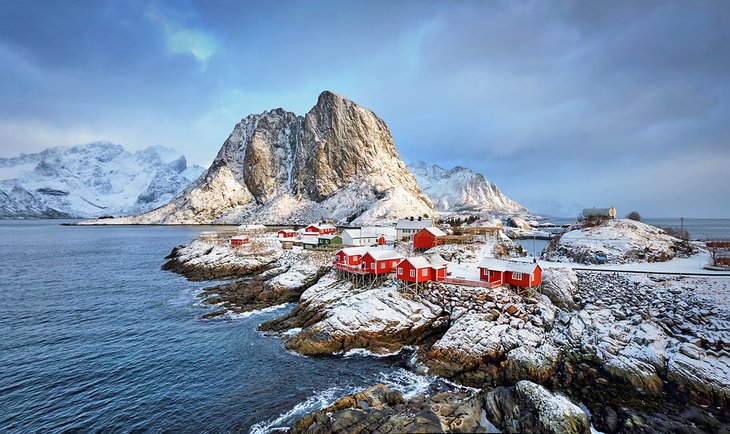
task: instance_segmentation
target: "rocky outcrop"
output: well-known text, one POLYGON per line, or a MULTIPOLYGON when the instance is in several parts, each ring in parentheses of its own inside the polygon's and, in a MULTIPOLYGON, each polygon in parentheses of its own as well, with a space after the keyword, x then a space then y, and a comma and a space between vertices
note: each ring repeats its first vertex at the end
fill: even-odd
POLYGON ((280 266, 250 277, 241 278, 229 283, 206 288, 199 296, 204 298, 203 303, 222 307, 223 309, 204 315, 205 319, 221 315, 227 312, 242 313, 298 301, 303 291, 315 283, 325 274, 329 267, 310 265, 301 267, 280 266))
POLYGON ((692 244, 669 235, 659 228, 629 219, 609 219, 601 221, 586 220, 573 226, 569 230, 550 242, 542 254, 542 258, 547 260, 577 262, 589 264, 598 262, 599 258, 604 258, 605 263, 662 262, 667 261, 675 257, 684 257, 694 254, 697 250, 692 244))
POLYGON ((282 253, 273 240, 256 240, 257 248, 237 249, 231 248, 222 240, 215 240, 197 239, 188 244, 175 246, 167 257, 168 261, 163 265, 162 269, 178 273, 193 281, 218 280, 225 280, 239 278, 273 267, 282 253))
POLYGON ((322 410, 306 415, 295 423, 288 432, 295 433, 358 433, 381 432, 416 433, 436 433, 447 432, 460 433, 485 432, 485 428, 480 425, 481 407, 478 398, 462 393, 447 392, 439 393, 429 398, 422 395, 408 401, 398 392, 380 384, 353 395, 344 397, 322 410))
POLYGON ((528 210, 504 195, 496 185, 488 180, 484 176, 464 167, 458 166, 448 170, 434 164, 430 164, 420 161, 408 166, 416 178, 420 187, 431 200, 438 211, 470 213, 478 212, 495 215, 527 214, 528 210))
POLYGON ((591 432, 589 418, 581 409, 566 397, 552 393, 540 385, 527 381, 519 381, 514 387, 500 387, 487 393, 484 398, 484 407, 488 418, 499 428, 504 432, 511 433, 524 433, 522 432, 553 434, 587 434, 591 432))
POLYGON ((163 207, 132 219, 104 221, 105 224, 138 223, 146 224, 197 223, 307 223, 325 218, 342 223, 364 224, 395 219, 409 215, 435 215, 433 208, 400 158, 387 125, 372 112, 339 95, 326 91, 320 95, 316 105, 304 116, 277 109, 244 118, 233 130, 210 167, 194 184, 163 207))
POLYGON ((442 309, 424 300, 419 300, 408 297, 393 285, 385 285, 374 288, 356 289, 348 282, 338 281, 328 274, 302 294, 300 305, 282 318, 263 324, 260 330, 282 332, 291 329, 303 329, 285 342, 286 348, 305 355, 330 355, 361 348, 377 353, 395 353, 405 346, 416 345, 442 330, 445 324, 442 316, 442 309))

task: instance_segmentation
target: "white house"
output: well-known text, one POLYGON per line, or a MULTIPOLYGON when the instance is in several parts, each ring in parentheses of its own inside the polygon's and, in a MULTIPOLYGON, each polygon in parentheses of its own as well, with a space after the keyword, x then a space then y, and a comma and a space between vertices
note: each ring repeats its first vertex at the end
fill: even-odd
POLYGON ((376 233, 370 231, 359 229, 347 229, 342 231, 341 236, 343 245, 360 246, 369 246, 377 243, 378 237, 376 233))
POLYGON ((396 225, 396 240, 411 240, 415 234, 422 229, 434 226, 433 223, 433 219, 418 217, 417 218, 412 217, 405 219, 400 219, 396 225))

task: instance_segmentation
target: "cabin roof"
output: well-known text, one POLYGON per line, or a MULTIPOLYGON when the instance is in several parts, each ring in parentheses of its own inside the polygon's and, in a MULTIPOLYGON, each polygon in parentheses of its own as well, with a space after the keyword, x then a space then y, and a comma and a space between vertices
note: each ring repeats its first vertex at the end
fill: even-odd
POLYGON ((314 227, 320 230, 327 229, 336 229, 336 226, 335 226, 331 224, 310 224, 310 225, 306 227, 314 227))
POLYGON ((377 261, 388 260, 398 259, 402 259, 402 256, 394 250, 369 250, 366 254, 370 256, 377 261))
POLYGON ((338 252, 343 252, 345 255, 349 256, 358 255, 362 255, 368 252, 368 247, 347 247, 349 248, 344 248, 339 250, 338 252))
POLYGON ((535 263, 503 260, 495 258, 484 258, 479 264, 478 268, 483 268, 495 271, 502 271, 519 272, 528 274, 532 274, 539 265, 535 263))
POLYGON ((423 229, 429 232, 436 237, 440 237, 448 235, 440 229, 432 226, 433 227, 427 227, 423 229))
POLYGON ((438 269, 447 267, 447 262, 439 255, 433 254, 435 255, 430 255, 411 257, 404 260, 407 261, 415 268, 419 269, 426 268, 431 268, 438 269))
POLYGON ((416 219, 412 220, 408 219, 400 219, 396 225, 396 229, 420 229, 433 226, 433 219, 427 218, 423 218, 420 220, 416 219))

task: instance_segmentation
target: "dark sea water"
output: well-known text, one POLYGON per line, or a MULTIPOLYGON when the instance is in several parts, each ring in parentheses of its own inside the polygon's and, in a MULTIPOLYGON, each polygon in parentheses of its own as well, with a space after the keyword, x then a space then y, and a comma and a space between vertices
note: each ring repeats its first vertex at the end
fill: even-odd
POLYGON ((306 358, 284 351, 280 338, 263 336, 255 331, 257 324, 286 312, 287 307, 246 317, 200 320, 208 308, 199 305, 195 295, 206 283, 192 283, 173 273, 160 271, 164 258, 175 244, 187 242, 206 228, 170 227, 93 227, 59 226, 59 221, 0 221, 0 421, 0 432, 58 432, 67 430, 124 432, 135 431, 197 432, 268 431, 288 424, 304 411, 319 408, 352 391, 382 381, 411 395, 438 386, 437 382, 408 372, 401 357, 306 358))

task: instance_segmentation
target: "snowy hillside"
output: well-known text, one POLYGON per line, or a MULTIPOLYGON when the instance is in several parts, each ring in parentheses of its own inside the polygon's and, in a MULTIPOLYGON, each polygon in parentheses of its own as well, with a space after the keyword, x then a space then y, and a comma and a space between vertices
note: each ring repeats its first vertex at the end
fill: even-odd
POLYGON ((627 219, 610 219, 594 225, 584 222, 579 222, 548 245, 543 253, 543 259, 562 262, 595 263, 598 256, 604 257, 606 263, 612 264, 638 262, 664 262, 676 257, 685 257, 696 253, 696 249, 689 243, 669 235, 659 228, 640 222, 627 219))
POLYGON ((203 169, 198 166, 188 166, 184 156, 171 149, 155 146, 132 153, 125 150, 122 146, 107 142, 96 142, 91 144, 68 147, 54 147, 35 154, 25 154, 12 158, 0 158, 0 218, 23 218, 90 217, 130 215, 148 211, 167 203, 173 196, 186 187, 202 173, 203 169))
POLYGON ((165 206, 137 217, 103 222, 107 224, 244 223, 303 223, 329 218, 339 223, 366 224, 389 221, 408 216, 436 215, 428 199, 419 188, 415 179, 401 160, 386 124, 372 112, 339 95, 325 91, 319 97, 316 105, 303 117, 279 108, 246 117, 237 124, 207 171, 191 186, 165 206))
POLYGON ((474 212, 486 212, 494 214, 526 214, 529 210, 502 194, 498 187, 483 176, 467 168, 459 166, 447 170, 437 165, 419 161, 408 166, 416 178, 419 185, 424 192, 431 200, 438 211, 451 212, 469 211, 474 212))

